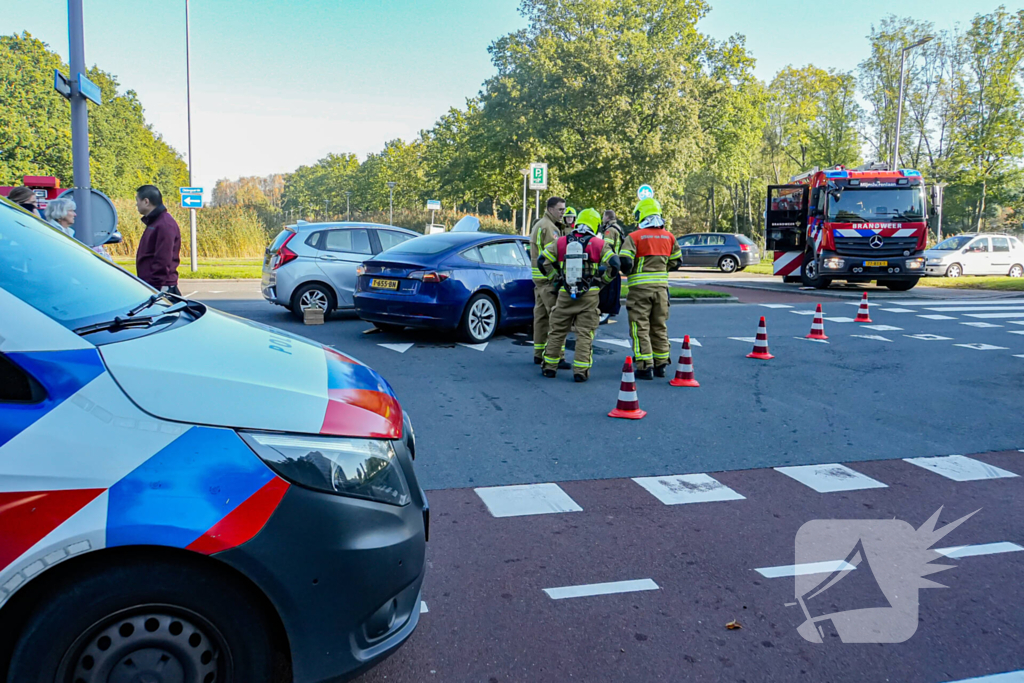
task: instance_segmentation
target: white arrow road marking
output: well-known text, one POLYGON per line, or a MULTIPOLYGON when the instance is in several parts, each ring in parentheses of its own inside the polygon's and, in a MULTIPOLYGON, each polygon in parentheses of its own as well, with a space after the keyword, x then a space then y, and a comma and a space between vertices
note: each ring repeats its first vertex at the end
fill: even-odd
POLYGON ((599 338, 593 341, 629 348, 633 348, 631 342, 625 340, 613 338, 599 338))
POLYGON ((879 335, 850 335, 853 337, 862 338, 872 340, 887 342, 891 342, 891 340, 879 335))
POLYGON ((961 322, 960 324, 973 327, 980 328, 997 328, 1004 327, 1001 325, 983 322, 961 322))
POLYGON ((848 323, 855 322, 854 318, 836 316, 836 317, 825 315, 824 319, 830 322, 841 323, 848 323))
POLYGON ((381 343, 377 345, 394 351, 400 353, 404 353, 415 345, 412 343, 381 343))
POLYGON ((799 311, 795 310, 791 310, 790 313, 801 315, 815 315, 816 311, 812 310, 808 311, 809 310, 801 310, 799 311))
POLYGON ((872 329, 878 331, 902 331, 903 328, 885 325, 864 325, 863 327, 868 329, 872 329))
POLYGON ((888 312, 897 313, 912 313, 917 312, 913 309, 899 308, 883 308, 879 310, 888 312))
POLYGON ((794 337, 794 340, 795 339, 812 342, 823 343, 828 344, 830 343, 826 340, 818 339, 814 339, 803 337, 794 337))
POLYGON ((756 341, 756 337, 729 337, 729 339, 749 343, 753 343, 756 341))
POLYGON ((483 351, 488 347, 489 342, 485 342, 481 344, 477 344, 461 343, 460 341, 459 345, 479 351, 483 351))
POLYGON ((917 317, 926 319, 935 320, 952 320, 957 319, 953 316, 949 316, 937 314, 931 314, 927 315, 918 315, 917 317))
POLYGON ((952 340, 952 338, 931 334, 918 334, 914 335, 904 335, 905 337, 929 341, 941 341, 952 340))
POLYGON ((1008 347, 1003 347, 980 343, 971 343, 967 344, 954 344, 954 346, 962 347, 980 351, 1001 350, 1009 350, 1008 347))

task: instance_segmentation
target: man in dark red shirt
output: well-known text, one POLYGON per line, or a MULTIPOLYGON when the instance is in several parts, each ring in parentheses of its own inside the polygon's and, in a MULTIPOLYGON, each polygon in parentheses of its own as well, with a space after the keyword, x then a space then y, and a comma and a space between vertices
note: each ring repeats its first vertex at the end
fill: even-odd
POLYGON ((177 269, 180 262, 179 256, 181 239, 179 226, 163 205, 161 191, 153 185, 145 185, 137 189, 136 200, 137 209, 142 216, 142 221, 146 227, 137 247, 136 266, 138 277, 158 290, 179 294, 177 269))

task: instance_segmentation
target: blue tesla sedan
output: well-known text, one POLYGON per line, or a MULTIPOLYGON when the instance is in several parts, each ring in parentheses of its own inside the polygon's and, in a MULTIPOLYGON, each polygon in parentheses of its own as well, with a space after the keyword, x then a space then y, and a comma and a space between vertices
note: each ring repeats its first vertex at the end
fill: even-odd
POLYGON ((458 331, 461 337, 470 343, 481 343, 490 339, 500 328, 531 323, 534 302, 532 278, 526 237, 476 232, 471 221, 467 224, 460 222, 453 231, 414 238, 391 248, 364 262, 360 267, 354 297, 355 307, 359 317, 388 332, 410 327, 458 331))

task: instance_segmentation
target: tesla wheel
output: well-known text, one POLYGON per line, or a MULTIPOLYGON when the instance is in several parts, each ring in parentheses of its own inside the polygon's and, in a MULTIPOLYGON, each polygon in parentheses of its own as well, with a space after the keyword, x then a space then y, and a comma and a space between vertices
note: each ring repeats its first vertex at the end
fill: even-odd
POLYGON ((59 586, 31 614, 14 649, 7 680, 28 683, 98 683, 152 681, 167 683, 244 683, 274 680, 275 651, 269 623, 248 592, 219 574, 151 561, 128 562, 115 568, 78 575, 59 586))
POLYGON ((738 267, 738 262, 736 258, 727 254, 721 258, 718 265, 721 271, 725 273, 731 273, 736 271, 738 267))
POLYGON ((801 281, 804 286, 820 289, 828 288, 832 282, 830 278, 822 277, 818 270, 817 261, 810 252, 806 252, 803 258, 801 270, 801 281))
POLYGON ((302 286, 296 290, 292 297, 291 311, 299 318, 303 318, 303 308, 319 308, 324 311, 325 318, 336 308, 335 294, 327 286, 317 283, 311 283, 302 286))
POLYGON ((948 267, 946 273, 946 277, 955 278, 960 277, 963 273, 961 265, 954 263, 948 267))
POLYGON ((497 329, 498 323, 498 311, 495 302, 486 294, 478 293, 471 298, 466 307, 460 326, 460 334, 463 338, 472 343, 483 343, 492 338, 497 329))
POLYGON ((878 281, 878 284, 886 287, 892 291, 908 291, 918 284, 919 280, 920 279, 916 278, 911 280, 893 281, 878 281))
POLYGON ((1015 264, 1009 269, 1008 276, 1011 277, 1018 278, 1024 276, 1024 266, 1019 264, 1015 264))

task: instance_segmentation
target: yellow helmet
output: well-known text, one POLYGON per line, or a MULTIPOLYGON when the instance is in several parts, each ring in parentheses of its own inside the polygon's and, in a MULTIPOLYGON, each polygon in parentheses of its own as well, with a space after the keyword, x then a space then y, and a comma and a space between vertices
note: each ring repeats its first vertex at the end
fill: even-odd
POLYGON ((655 198, 647 198, 640 201, 636 206, 634 210, 634 219, 638 222, 642 221, 652 215, 661 215, 661 204, 655 198))
POLYGON ((588 227, 596 234, 601 223, 601 216, 594 208, 589 208, 580 212, 576 220, 577 226, 584 225, 588 227))
POLYGON ((563 222, 567 224, 573 224, 577 219, 577 214, 576 210, 572 207, 566 207, 566 208, 563 214, 563 222))

